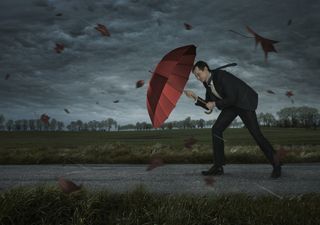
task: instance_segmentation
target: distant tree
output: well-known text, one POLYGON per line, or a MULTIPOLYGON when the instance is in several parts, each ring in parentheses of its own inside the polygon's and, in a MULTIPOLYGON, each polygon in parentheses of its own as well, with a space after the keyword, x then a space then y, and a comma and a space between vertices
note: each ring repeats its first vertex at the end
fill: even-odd
POLYGON ((271 126, 275 126, 276 122, 276 120, 274 116, 272 115, 274 114, 269 113, 265 113, 264 116, 263 121, 265 125, 266 126, 270 127, 271 126))
POLYGON ((205 126, 212 127, 215 122, 215 120, 209 120, 205 122, 205 126))
POLYGON ((8 131, 12 131, 14 128, 14 121, 10 119, 6 121, 5 126, 8 131))
POLYGON ((205 124, 205 120, 203 119, 199 119, 198 122, 197 126, 200 128, 204 128, 205 124))
POLYGON ((5 118, 1 113, 0 118, 0 130, 4 130, 5 124, 4 126, 5 118))
POLYGON ((108 118, 107 121, 107 127, 109 132, 110 132, 110 128, 111 129, 113 124, 114 124, 115 121, 111 118, 108 118))
POLYGON ((184 120, 183 121, 183 128, 185 129, 186 128, 190 128, 191 126, 191 117, 190 116, 188 117, 184 120))
POLYGON ((43 127, 43 124, 40 119, 37 119, 36 122, 36 129, 39 131, 41 131, 43 127))
POLYGON ((141 129, 141 125, 140 122, 137 122, 136 125, 136 129, 139 130, 141 129))
POLYGON ((22 120, 15 120, 14 123, 14 130, 18 131, 22 130, 22 120))
POLYGON ((258 123, 261 127, 262 126, 264 125, 264 118, 265 114, 262 112, 261 112, 257 114, 257 117, 258 123))
POLYGON ((58 120, 57 125, 58 131, 62 131, 64 127, 65 126, 63 122, 59 121, 58 120))
POLYGON ((49 125, 51 131, 55 131, 57 128, 57 120, 53 118, 50 123, 50 127, 49 125))
POLYGON ((36 129, 36 120, 32 119, 29 119, 28 124, 29 124, 29 128, 32 132, 33 131, 36 129))
POLYGON ((23 131, 27 131, 29 126, 29 124, 27 119, 22 119, 22 123, 21 121, 22 125, 22 129, 23 131))
POLYGON ((82 130, 83 122, 81 120, 77 120, 76 123, 76 127, 77 131, 81 131, 82 130))

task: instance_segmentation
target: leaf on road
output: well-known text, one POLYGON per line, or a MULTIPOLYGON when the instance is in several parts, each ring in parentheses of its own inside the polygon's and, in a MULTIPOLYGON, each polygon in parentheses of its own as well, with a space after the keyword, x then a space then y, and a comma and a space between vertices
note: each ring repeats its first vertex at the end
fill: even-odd
POLYGON ((73 182, 70 180, 64 179, 63 177, 59 177, 58 182, 58 184, 60 188, 64 193, 69 194, 76 191, 80 190, 82 187, 82 185, 77 185, 73 182))
POLYGON ((149 165, 146 170, 149 171, 150 171, 160 166, 163 166, 164 164, 163 160, 161 158, 157 157, 152 159, 151 159, 149 163, 149 165))

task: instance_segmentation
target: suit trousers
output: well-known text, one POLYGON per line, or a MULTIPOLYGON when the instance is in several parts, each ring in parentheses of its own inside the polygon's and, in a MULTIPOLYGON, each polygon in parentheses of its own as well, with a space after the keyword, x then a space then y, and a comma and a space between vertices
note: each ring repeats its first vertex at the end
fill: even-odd
POLYGON ((223 136, 223 132, 231 123, 238 115, 241 119, 260 148, 263 152, 266 157, 273 166, 274 164, 274 157, 275 151, 269 141, 265 138, 260 129, 257 119, 256 112, 254 111, 246 110, 235 106, 231 106, 223 109, 219 115, 215 123, 212 127, 212 140, 213 154, 214 164, 218 166, 225 165, 224 144, 223 136))

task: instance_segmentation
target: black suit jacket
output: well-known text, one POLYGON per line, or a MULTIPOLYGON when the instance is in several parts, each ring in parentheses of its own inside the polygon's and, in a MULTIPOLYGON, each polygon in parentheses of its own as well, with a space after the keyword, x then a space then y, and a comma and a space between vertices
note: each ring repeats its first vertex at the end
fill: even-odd
POLYGON ((198 101, 194 104, 202 107, 207 109, 203 103, 199 100, 204 100, 205 102, 212 101, 216 102, 216 107, 221 110, 228 107, 232 106, 236 106, 243 109, 248 110, 252 110, 252 111, 256 110, 258 103, 258 94, 248 85, 243 81, 238 78, 232 74, 224 70, 210 70, 211 74, 210 80, 212 79, 214 85, 216 90, 222 99, 215 96, 212 92, 210 87, 204 82, 203 83, 206 89, 206 96, 205 100, 201 98, 197 100, 198 101))

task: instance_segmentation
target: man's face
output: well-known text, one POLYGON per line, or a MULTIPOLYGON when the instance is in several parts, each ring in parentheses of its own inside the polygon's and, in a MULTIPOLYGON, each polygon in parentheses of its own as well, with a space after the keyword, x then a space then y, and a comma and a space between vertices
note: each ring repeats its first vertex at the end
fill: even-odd
POLYGON ((206 67, 204 67, 204 70, 202 70, 197 67, 196 66, 193 72, 193 73, 198 80, 202 82, 206 81, 209 74, 208 68, 206 67))

